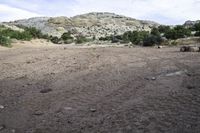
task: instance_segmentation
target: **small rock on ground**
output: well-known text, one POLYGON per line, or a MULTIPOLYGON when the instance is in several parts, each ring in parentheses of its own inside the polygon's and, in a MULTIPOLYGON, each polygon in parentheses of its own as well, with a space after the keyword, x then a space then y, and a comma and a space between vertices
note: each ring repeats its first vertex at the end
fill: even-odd
POLYGON ((39 92, 42 93, 47 93, 52 91, 52 89, 43 89, 39 92))
POLYGON ((0 131, 4 130, 6 127, 5 125, 0 125, 0 131))
POLYGON ((96 112, 96 109, 92 108, 89 110, 92 112, 96 112))
POLYGON ((4 109, 4 106, 2 105, 0 105, 0 109, 4 109))

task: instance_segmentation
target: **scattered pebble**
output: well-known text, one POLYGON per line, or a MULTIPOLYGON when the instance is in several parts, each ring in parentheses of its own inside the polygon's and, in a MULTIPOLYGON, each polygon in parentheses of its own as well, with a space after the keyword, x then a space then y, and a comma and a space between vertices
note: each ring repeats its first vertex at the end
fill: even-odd
POLYGON ((188 84, 187 89, 195 89, 195 86, 189 85, 188 84))
POLYGON ((64 110, 72 110, 72 107, 64 107, 64 110))
POLYGON ((44 89, 39 92, 41 93, 47 93, 52 91, 52 89, 44 89))
POLYGON ((150 80, 156 80, 156 77, 150 77, 152 78, 148 77, 146 77, 143 79, 150 80))
POLYGON ((0 109, 4 109, 4 106, 2 105, 0 105, 0 109))
POLYGON ((39 116, 45 114, 41 111, 37 111, 32 115, 36 115, 39 116))
POLYGON ((55 73, 53 72, 49 73, 52 75, 55 75, 55 73))
POLYGON ((96 112, 96 109, 92 108, 89 110, 92 112, 96 112))
POLYGON ((16 131, 17 130, 13 129, 12 128, 11 133, 15 133, 16 131))
POLYGON ((167 77, 176 76, 181 75, 185 73, 187 73, 186 69, 185 71, 178 71, 171 73, 166 74, 167 77))
POLYGON ((6 127, 5 125, 0 125, 0 131, 4 130, 6 127))

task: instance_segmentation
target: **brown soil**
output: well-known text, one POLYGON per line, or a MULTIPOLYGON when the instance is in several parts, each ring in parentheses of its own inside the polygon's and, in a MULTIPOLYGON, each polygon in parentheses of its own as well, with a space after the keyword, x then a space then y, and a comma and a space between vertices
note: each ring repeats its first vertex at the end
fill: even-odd
POLYGON ((0 54, 0 119, 0 132, 3 133, 98 133, 200 133, 200 53, 183 53, 179 52, 179 48, 163 48, 163 49, 149 48, 70 48, 47 46, 45 47, 25 47, 6 49, 1 49, 0 54))

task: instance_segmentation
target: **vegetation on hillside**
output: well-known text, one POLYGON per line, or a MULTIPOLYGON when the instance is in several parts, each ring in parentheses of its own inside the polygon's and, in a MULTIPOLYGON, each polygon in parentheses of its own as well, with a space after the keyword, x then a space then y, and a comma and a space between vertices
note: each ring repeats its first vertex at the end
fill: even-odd
MULTIPOLYGON (((178 25, 174 27, 166 26, 162 25, 156 28, 154 28, 150 31, 152 32, 140 31, 128 31, 126 32, 122 35, 112 36, 108 36, 99 38, 99 40, 104 41, 110 41, 115 43, 118 42, 122 42, 126 43, 130 42, 135 45, 149 46, 160 45, 167 40, 174 40, 171 42, 176 42, 174 41, 181 38, 185 38, 193 36, 200 36, 200 23, 196 23, 192 28, 186 28, 183 26, 182 25, 178 25), (195 34, 192 34, 192 31, 195 31, 195 34)), ((173 44, 175 45, 177 43, 171 43, 173 46, 173 44)))
MULTIPOLYGON (((48 35, 43 35, 41 31, 36 29, 37 28, 29 27, 23 27, 23 31, 12 30, 12 29, 4 27, 5 26, 0 26, 0 45, 10 47, 11 45, 11 39, 23 40, 24 41, 29 41, 33 38, 42 38, 47 39, 48 37, 48 35)), ((21 26, 20 28, 22 28, 21 26)))
POLYGON ((0 35, 0 45, 3 46, 7 47, 11 47, 11 40, 7 37, 0 35))
POLYGON ((51 35, 50 39, 52 43, 53 42, 55 44, 69 44, 74 42, 78 44, 85 43, 83 42, 87 42, 90 40, 85 37, 81 35, 79 35, 75 37, 72 36, 71 32, 65 32, 65 34, 64 32, 60 38, 58 37, 52 37, 51 35))
MULTIPOLYGON (((184 26, 180 25, 178 25, 174 27, 166 26, 162 25, 156 28, 152 28, 151 32, 143 31, 128 31, 121 35, 113 35, 99 38, 100 41, 110 41, 113 43, 119 43, 117 42, 124 43, 128 43, 130 42, 135 45, 148 46, 160 45, 161 44, 167 40, 174 40, 170 42, 176 42, 175 40, 179 39, 180 38, 184 38, 194 36, 200 36, 200 22, 189 28, 185 28, 184 26)), ((24 30, 20 31, 13 30, 2 25, 1 27, 0 25, 0 45, 10 47, 11 45, 11 39, 23 40, 28 41, 34 38, 41 38, 49 40, 54 43, 57 44, 69 44, 74 42, 78 44, 86 42, 95 40, 96 39, 95 35, 92 39, 89 39, 82 35, 72 36, 71 32, 67 32, 63 33, 61 37, 49 36, 45 34, 33 27, 31 27, 17 26, 23 29, 24 30)), ((171 43, 172 45, 174 44, 175 45, 177 43, 171 43)))

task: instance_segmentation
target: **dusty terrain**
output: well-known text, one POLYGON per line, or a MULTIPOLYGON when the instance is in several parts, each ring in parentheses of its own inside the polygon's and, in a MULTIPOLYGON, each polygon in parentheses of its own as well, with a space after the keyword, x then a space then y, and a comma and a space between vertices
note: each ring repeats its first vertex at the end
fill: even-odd
POLYGON ((0 133, 200 133, 200 53, 181 53, 177 47, 160 49, 150 48, 69 48, 49 46, 41 47, 24 46, 9 49, 5 48, 0 48, 0 133))

